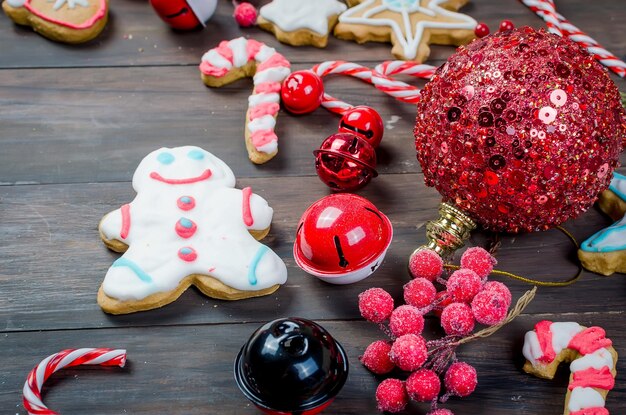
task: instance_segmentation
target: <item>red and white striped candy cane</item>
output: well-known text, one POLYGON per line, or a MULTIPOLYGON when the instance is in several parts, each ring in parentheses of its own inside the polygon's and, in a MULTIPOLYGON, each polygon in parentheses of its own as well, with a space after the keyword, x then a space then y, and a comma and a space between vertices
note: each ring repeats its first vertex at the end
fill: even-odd
POLYGON ((23 389, 23 404, 29 415, 58 415, 58 413, 47 408, 43 403, 41 397, 41 392, 43 384, 53 373, 65 367, 70 367, 80 365, 88 365, 115 366, 124 367, 126 360, 126 350, 120 350, 101 348, 83 348, 79 349, 68 349, 52 355, 45 359, 29 373, 23 389))
MULTIPOLYGON (((380 90, 403 102, 415 104, 419 98, 420 89, 416 87, 394 79, 390 75, 403 74, 426 79, 430 79, 436 70, 433 66, 403 61, 387 61, 377 66, 374 70, 359 64, 343 61, 326 61, 314 66, 311 70, 321 77, 336 74, 351 76, 373 85, 380 90)), ((342 114, 353 106, 324 92, 322 106, 332 112, 342 114)))
POLYGON ((525 5, 545 20, 551 32, 562 36, 566 36, 587 50, 597 60, 621 77, 626 77, 626 63, 604 48, 599 43, 568 21, 565 17, 558 13, 553 0, 519 0, 525 5))

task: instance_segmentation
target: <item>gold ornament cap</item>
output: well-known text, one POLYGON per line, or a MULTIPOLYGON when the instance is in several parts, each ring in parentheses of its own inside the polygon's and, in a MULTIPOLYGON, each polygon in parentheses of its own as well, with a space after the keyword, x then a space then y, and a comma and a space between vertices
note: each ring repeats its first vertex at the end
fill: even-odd
POLYGON ((416 250, 427 248, 435 251, 443 258, 450 256, 458 249, 464 246, 465 242, 469 239, 471 233, 477 226, 475 222, 465 213, 455 206, 446 202, 442 202, 439 206, 439 211, 440 217, 436 220, 428 222, 426 226, 426 234, 429 242, 416 250))

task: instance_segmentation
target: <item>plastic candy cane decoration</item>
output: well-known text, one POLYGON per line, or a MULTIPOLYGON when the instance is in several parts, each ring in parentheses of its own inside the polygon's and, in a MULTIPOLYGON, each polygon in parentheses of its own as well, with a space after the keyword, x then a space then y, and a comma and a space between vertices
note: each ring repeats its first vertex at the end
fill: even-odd
POLYGON ((83 348, 79 349, 68 349, 52 355, 45 359, 29 373, 23 389, 23 404, 29 415, 58 415, 58 413, 47 408, 43 403, 41 397, 41 392, 43 384, 52 374, 63 368, 81 365, 117 366, 124 367, 126 360, 126 351, 118 349, 94 348, 83 348))
POLYGON ((219 46, 205 53, 199 67, 203 81, 208 87, 220 87, 231 83, 243 77, 253 77, 254 87, 253 93, 249 98, 248 110, 246 114, 245 129, 246 146, 250 160, 257 164, 261 164, 267 162, 277 154, 278 139, 274 129, 279 108, 281 83, 290 73, 290 62, 274 49, 256 40, 241 37, 236 39, 221 42, 219 46))
POLYGON ((557 13, 555 5, 553 0, 520 0, 521 2, 546 21, 549 31, 558 35, 567 37, 587 50, 597 60, 621 77, 626 77, 626 63, 621 60, 610 52, 602 47, 599 43, 568 21, 565 17, 557 13))
MULTIPOLYGON (((416 87, 394 79, 390 75, 404 74, 424 79, 430 79, 436 70, 433 66, 403 61, 387 61, 377 66, 375 70, 358 64, 342 61, 327 61, 314 66, 311 70, 321 77, 335 74, 351 76, 373 85, 380 90, 403 102, 415 104, 419 99, 420 89, 416 87)), ((341 114, 354 106, 335 98, 328 93, 324 93, 321 105, 330 111, 341 114)))
POLYGON ((564 362, 570 363, 570 370, 571 374, 567 394, 565 400, 565 409, 564 414, 575 415, 609 415, 609 411, 605 407, 605 400, 608 393, 613 388, 615 383, 617 354, 612 345, 612 340, 605 338, 605 331, 599 327, 586 328, 574 322, 561 322, 541 321, 535 325, 535 329, 526 333, 524 341, 523 354, 527 360, 523 368, 526 372, 543 378, 552 379, 556 373, 559 363, 564 362))

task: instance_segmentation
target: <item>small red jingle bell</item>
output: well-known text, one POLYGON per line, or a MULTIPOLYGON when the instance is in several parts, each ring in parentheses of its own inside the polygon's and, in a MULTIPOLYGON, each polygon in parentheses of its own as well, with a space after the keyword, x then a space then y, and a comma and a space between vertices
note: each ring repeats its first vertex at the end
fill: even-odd
POLYGON ((217 0, 150 0, 150 3, 161 19, 174 29, 183 30, 192 30, 200 26, 205 26, 207 22, 214 13, 217 5, 217 0))
POLYGON ((384 129, 383 121, 377 111, 370 107, 366 106, 357 106, 344 113, 340 121, 338 131, 354 134, 368 141, 374 148, 378 147, 383 137, 384 129))
POLYGON ((310 70, 294 71, 283 81, 281 92, 281 99, 286 109, 293 114, 302 114, 312 112, 321 105, 324 89, 322 79, 316 74, 310 70))
POLYGON ((353 194, 341 193, 327 196, 315 202, 303 213, 298 226, 293 252, 297 265, 305 271, 327 282, 335 284, 347 284, 359 281, 369 276, 379 267, 392 240, 393 230, 390 220, 365 198, 353 194))
POLYGON ((376 155, 374 147, 367 141, 355 135, 346 133, 335 133, 325 139, 318 150, 314 151, 316 172, 321 180, 333 190, 344 191, 354 191, 366 185, 374 177, 378 175, 375 169, 376 165, 376 155))

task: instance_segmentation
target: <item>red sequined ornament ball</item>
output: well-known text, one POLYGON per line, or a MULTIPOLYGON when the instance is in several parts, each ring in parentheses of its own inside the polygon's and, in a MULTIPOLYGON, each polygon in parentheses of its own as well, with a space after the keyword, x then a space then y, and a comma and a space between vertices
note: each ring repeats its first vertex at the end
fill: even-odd
POLYGON ((423 169, 426 185, 436 187, 446 201, 453 203, 486 228, 495 231, 517 232, 549 229, 577 216, 591 206, 601 191, 607 188, 618 160, 626 130, 619 92, 603 67, 572 41, 528 27, 496 33, 460 48, 437 72, 424 89, 417 107, 417 118, 414 132, 418 159, 423 169))

